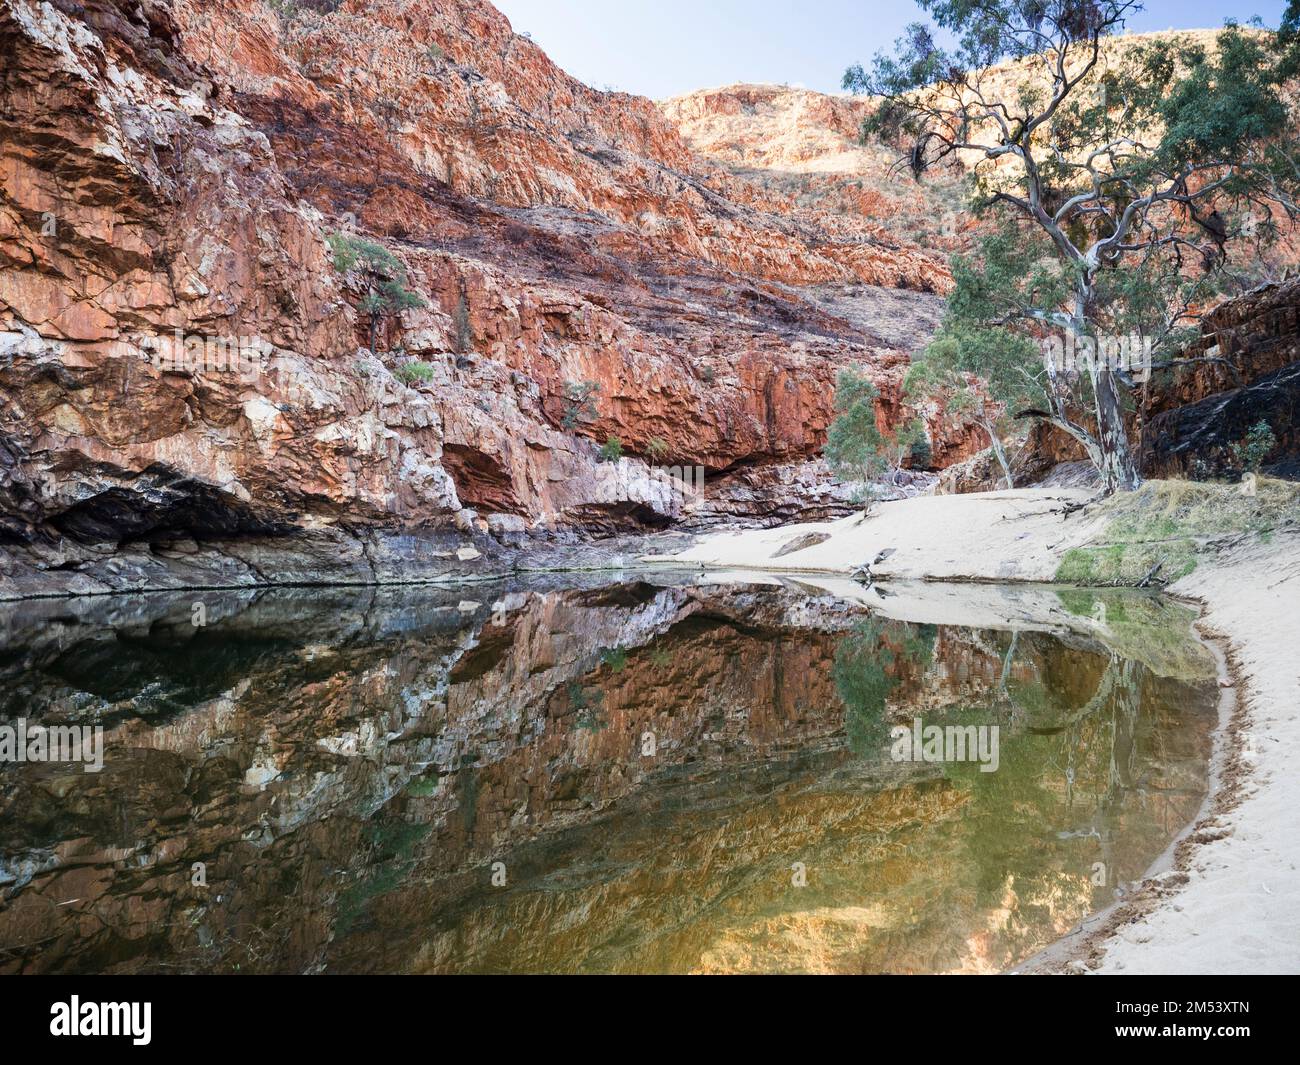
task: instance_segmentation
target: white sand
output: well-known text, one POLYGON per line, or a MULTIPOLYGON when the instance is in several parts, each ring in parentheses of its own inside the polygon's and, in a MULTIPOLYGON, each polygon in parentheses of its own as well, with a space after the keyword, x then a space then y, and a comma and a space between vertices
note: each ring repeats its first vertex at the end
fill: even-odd
MULTIPOLYGON (((1226 639, 1240 701, 1228 734, 1219 736, 1219 784, 1209 816, 1196 826, 1177 863, 1187 882, 1174 870, 1153 879, 1136 902, 1062 944, 1066 962, 1102 972, 1219 974, 1300 972, 1300 534, 1279 531, 1272 543, 1246 542, 1207 560, 1170 590, 1203 603, 1202 631, 1226 639)), ((702 565, 799 573, 848 574, 867 563, 877 580, 1051 581, 1064 552, 1090 539, 1105 521, 1093 512, 1063 516, 1061 506, 1087 498, 1083 490, 1024 490, 976 495, 921 497, 876 505, 870 517, 714 535, 671 560, 702 565), (774 559, 782 545, 808 533, 828 534, 826 541, 774 559)), ((994 621, 1004 609, 1017 624, 1052 624, 1055 620, 1032 595, 1008 590, 993 601, 948 587, 902 583, 875 602, 876 609, 910 619, 977 625, 994 621)), ((843 586, 843 578, 807 578, 831 590, 843 586)))
POLYGON ((1067 518, 1060 513, 1066 504, 1084 502, 1092 493, 1080 489, 1022 490, 951 496, 923 496, 876 504, 868 517, 854 516, 836 521, 716 534, 671 559, 675 561, 734 568, 754 568, 787 571, 851 572, 864 562, 878 578, 1025 581, 1051 580, 1063 552, 1086 541, 1097 529, 1096 519, 1077 513, 1067 518), (828 534, 826 542, 774 558, 784 544, 809 533, 828 534), (874 560, 888 550, 888 557, 873 565, 874 560))

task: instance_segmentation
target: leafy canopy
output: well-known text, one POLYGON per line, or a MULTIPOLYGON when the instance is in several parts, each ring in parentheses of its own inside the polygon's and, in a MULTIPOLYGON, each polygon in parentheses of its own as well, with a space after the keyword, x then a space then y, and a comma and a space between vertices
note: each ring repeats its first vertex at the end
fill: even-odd
POLYGON ((360 302, 360 308, 370 316, 371 349, 375 346, 379 322, 386 316, 398 314, 402 311, 426 306, 424 299, 406 287, 407 271, 401 260, 381 244, 365 238, 349 234, 336 233, 328 236, 327 241, 331 249, 335 269, 343 275, 359 269, 363 274, 366 291, 360 302))

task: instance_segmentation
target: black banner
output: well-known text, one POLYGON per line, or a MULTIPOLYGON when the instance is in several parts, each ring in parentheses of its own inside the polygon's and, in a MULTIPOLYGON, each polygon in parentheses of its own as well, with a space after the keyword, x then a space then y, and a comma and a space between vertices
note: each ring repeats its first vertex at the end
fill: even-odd
POLYGON ((1103 1044, 1225 1045, 1284 1036, 1289 1026, 1285 983, 1277 979, 1208 976, 1091 978, 1007 977, 870 977, 831 982, 776 978, 716 981, 697 988, 648 978, 531 982, 530 986, 505 989, 499 980, 427 981, 394 977, 141 977, 11 978, 2 983, 7 1048, 92 1051, 111 1045, 125 1053, 189 1052, 344 1051, 437 1031, 454 1042, 482 1038, 484 1054, 553 1040, 561 1030, 573 1037, 595 1017, 602 1028, 623 1025, 643 1048, 682 1025, 696 1031, 709 1016, 713 1045, 812 1048, 831 1039, 840 1044, 856 1021, 896 1039, 910 1035, 924 1048, 986 1049, 992 1037, 1017 1048, 1059 1046, 1063 1038, 1081 1051, 1103 1044))

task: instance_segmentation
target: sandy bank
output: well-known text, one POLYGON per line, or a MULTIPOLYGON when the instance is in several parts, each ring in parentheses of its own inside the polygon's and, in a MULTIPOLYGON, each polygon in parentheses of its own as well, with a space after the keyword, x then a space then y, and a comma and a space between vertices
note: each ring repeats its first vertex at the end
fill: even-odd
MULTIPOLYGON (((873 579, 907 591, 880 597, 880 608, 923 620, 975 625, 1036 596, 1009 590, 993 604, 940 585, 907 586, 909 581, 1051 582, 1079 552, 1105 552, 1112 562, 1143 535, 1141 565, 1153 558, 1185 563, 1189 544, 1196 568, 1168 587, 1170 592, 1202 603, 1201 631, 1223 642, 1237 684, 1235 710, 1217 745, 1217 786, 1206 815, 1179 846, 1171 869, 1147 879, 1126 905, 1087 924, 1031 969, 1139 973, 1300 973, 1300 779, 1300 532, 1292 517, 1234 532, 1225 514, 1240 503, 1226 487, 1219 503, 1195 487, 1212 505, 1205 536, 1187 527, 1187 509, 1148 528, 1125 511, 1104 507, 1070 511, 1087 493, 1068 490, 1022 490, 963 496, 924 497, 879 505, 864 519, 717 534, 672 559, 711 568, 767 569, 841 585, 844 578, 815 578, 814 574, 850 574, 866 564, 873 579)), ((1171 485, 1166 495, 1187 491, 1171 485)))
POLYGON ((870 565, 872 575, 881 579, 1051 581, 1065 552, 1086 542, 1097 533, 1098 520, 1079 513, 1066 517, 1063 510, 1090 498, 1088 490, 1018 490, 955 496, 924 496, 877 504, 865 519, 859 514, 835 521, 716 534, 671 559, 713 567, 755 568, 792 572, 852 572, 862 565, 870 565), (810 545, 789 551, 805 538, 810 545))

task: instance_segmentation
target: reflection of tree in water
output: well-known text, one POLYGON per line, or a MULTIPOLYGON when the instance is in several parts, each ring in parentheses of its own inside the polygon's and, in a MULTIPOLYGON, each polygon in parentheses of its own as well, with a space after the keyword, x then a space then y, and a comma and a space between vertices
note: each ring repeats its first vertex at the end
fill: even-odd
POLYGON ((890 725, 885 716, 886 698, 906 673, 923 674, 932 661, 938 629, 932 625, 918 625, 869 617, 856 625, 852 633, 843 639, 836 648, 832 675, 839 695, 846 707, 846 731, 850 750, 859 755, 877 753, 888 744, 890 725))
MULTIPOLYGON (((1132 812, 1132 792, 1139 773, 1138 729, 1146 667, 1092 647, 1069 646, 1043 634, 1011 632, 995 634, 954 629, 954 669, 971 653, 992 665, 988 690, 926 714, 926 724, 1001 726, 998 771, 982 773, 977 762, 940 764, 945 782, 933 786, 956 788, 970 795, 963 820, 933 827, 924 845, 935 853, 948 852, 952 860, 912 885, 918 901, 911 923, 894 931, 902 947, 908 939, 935 934, 973 906, 997 917, 977 953, 994 960, 1021 956, 1036 948, 1044 928, 1087 911, 1095 901, 1109 901, 1108 888, 1093 884, 1094 863, 1102 862, 1106 887, 1143 870, 1123 868, 1125 854, 1116 852, 1118 834, 1132 812)), ((885 703, 904 680, 918 680, 931 668, 936 646, 934 630, 870 618, 837 647, 833 677, 845 705, 849 746, 858 754, 881 750, 889 741, 885 703)), ((962 963, 957 956, 933 959, 935 969, 962 963)))
MULTIPOLYGON (((1074 789, 1079 770, 1076 760, 1082 748, 1097 741, 1089 732, 1099 727, 1106 733, 1109 756, 1104 789, 1108 801, 1119 789, 1133 786, 1136 753, 1134 735, 1138 717, 1142 682, 1148 671, 1140 664, 1111 652, 1092 693, 1085 703, 1076 707, 1059 707, 1060 699, 1051 692, 1040 671, 1032 669, 1028 679, 1007 680, 999 690, 1012 710, 1013 720, 1026 722, 1030 732, 1039 735, 1062 735, 1065 741, 1060 773, 1065 783, 1066 805, 1072 805, 1074 789)), ((1011 670, 1004 667, 1003 678, 1010 678, 1011 670)))
POLYGON ((1140 663, 1109 654, 1087 701, 1066 707, 1044 680, 1044 668, 1017 669, 1005 688, 1013 717, 1025 723, 1024 732, 1016 728, 1001 747, 1001 765, 996 773, 980 773, 977 765, 950 766, 949 778, 971 789, 972 797, 988 821, 973 839, 970 858, 976 868, 978 897, 983 905, 996 905, 1014 888, 1017 903, 1004 931, 1014 939, 1018 929, 1033 929, 1033 908, 1053 908, 1063 896, 1093 889, 1094 863, 1100 862, 1105 885, 1113 887, 1117 879, 1116 833, 1125 814, 1125 801, 1135 785, 1142 682, 1147 671, 1140 663), (1025 836, 1064 841, 1057 865, 1044 868, 1035 848, 1022 846, 1025 836))

